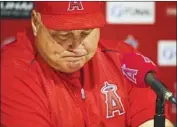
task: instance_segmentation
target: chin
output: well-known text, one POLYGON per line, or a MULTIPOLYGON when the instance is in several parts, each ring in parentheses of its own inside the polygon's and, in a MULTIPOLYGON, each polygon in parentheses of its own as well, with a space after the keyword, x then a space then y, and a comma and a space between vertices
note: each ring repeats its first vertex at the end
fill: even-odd
POLYGON ((79 71, 85 64, 86 63, 89 61, 85 59, 80 61, 79 60, 78 64, 74 65, 75 64, 70 64, 70 62, 63 62, 62 65, 61 63, 59 67, 55 66, 55 69, 63 73, 73 73, 79 71))
POLYGON ((84 63, 80 64, 79 66, 75 67, 69 66, 65 66, 61 71, 61 72, 66 73, 73 73, 79 71, 84 65, 84 63))
POLYGON ((79 71, 81 68, 80 66, 80 68, 68 69, 70 68, 62 70, 61 72, 65 73, 69 73, 67 74, 72 73, 79 71))

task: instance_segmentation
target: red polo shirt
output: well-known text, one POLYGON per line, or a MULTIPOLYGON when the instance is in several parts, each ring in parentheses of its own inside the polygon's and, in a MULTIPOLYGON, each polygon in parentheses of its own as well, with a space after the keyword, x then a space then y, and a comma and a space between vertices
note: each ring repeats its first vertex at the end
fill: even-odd
POLYGON ((2 81, 1 88, 1 125, 8 127, 118 127, 136 127, 146 121, 153 118, 155 111, 155 100, 156 96, 152 90, 148 88, 136 88, 131 84, 127 83, 122 74, 120 68, 120 54, 127 52, 136 52, 133 48, 123 42, 118 42, 114 48, 107 48, 103 45, 112 41, 101 41, 100 39, 98 50, 92 60, 85 64, 81 71, 76 72, 72 74, 67 75, 63 73, 57 72, 47 65, 43 59, 36 52, 32 46, 34 42, 31 32, 23 32, 17 34, 17 40, 5 46, 2 50, 1 77, 2 81))

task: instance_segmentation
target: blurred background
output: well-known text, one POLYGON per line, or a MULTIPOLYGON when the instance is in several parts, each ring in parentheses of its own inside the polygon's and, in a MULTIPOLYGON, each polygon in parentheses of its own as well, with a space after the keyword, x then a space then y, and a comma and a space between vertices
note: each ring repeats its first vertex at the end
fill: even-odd
MULTIPOLYGON (((176 96, 176 86, 177 88, 176 79, 176 18, 176 2, 103 2, 102 5, 103 10, 107 23, 105 27, 101 31, 101 38, 108 40, 124 40, 124 41, 140 51, 143 54, 148 57, 152 60, 158 65, 161 75, 160 74, 161 79, 176 96)), ((15 39, 16 32, 21 31, 25 28, 30 26, 30 13, 33 7, 33 2, 29 2, 25 1, 15 2, 7 1, 5 2, 1 1, 1 19, 0 17, 1 25, 0 42, 2 46, 11 42, 15 39)), ((170 104, 169 111, 172 118, 173 122, 176 122, 176 106, 170 104)), ((106 46, 114 46, 116 42, 108 45, 106 46)))

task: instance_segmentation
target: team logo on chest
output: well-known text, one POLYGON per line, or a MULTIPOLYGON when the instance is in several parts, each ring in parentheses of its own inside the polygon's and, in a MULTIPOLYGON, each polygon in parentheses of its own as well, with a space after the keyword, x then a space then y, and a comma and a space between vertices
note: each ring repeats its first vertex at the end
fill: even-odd
POLYGON ((108 82, 105 82, 103 87, 101 88, 101 92, 105 95, 106 101, 105 101, 107 110, 106 112, 106 116, 107 118, 111 118, 115 116, 116 112, 119 115, 121 115, 125 113, 125 111, 122 103, 121 100, 120 96, 118 95, 116 91, 117 91, 117 86, 113 84, 109 84, 108 82))

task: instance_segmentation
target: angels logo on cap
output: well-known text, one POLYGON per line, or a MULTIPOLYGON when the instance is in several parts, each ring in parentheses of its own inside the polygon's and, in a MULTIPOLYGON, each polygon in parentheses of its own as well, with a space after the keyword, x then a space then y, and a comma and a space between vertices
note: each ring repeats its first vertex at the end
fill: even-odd
POLYGON ((73 2, 69 2, 68 11, 74 11, 75 9, 78 10, 84 10, 83 6, 81 1, 71 1, 73 2))
POLYGON ((46 27, 50 29, 61 30, 68 30, 79 29, 98 28, 103 27, 105 23, 105 19, 101 8, 101 4, 100 2, 92 1, 35 1, 34 4, 35 5, 34 8, 36 11, 40 13, 42 22, 46 27))

